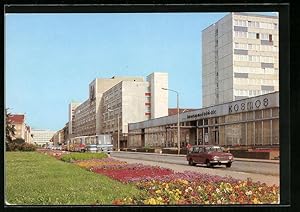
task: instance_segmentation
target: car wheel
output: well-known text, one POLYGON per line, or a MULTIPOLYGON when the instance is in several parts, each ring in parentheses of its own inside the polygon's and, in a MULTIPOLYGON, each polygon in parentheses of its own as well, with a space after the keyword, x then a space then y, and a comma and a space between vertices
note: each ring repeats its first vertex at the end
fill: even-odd
POLYGON ((189 165, 194 166, 195 166, 195 164, 191 158, 189 161, 189 165))
POLYGON ((210 167, 211 169, 212 165, 209 160, 206 160, 206 165, 209 169, 210 167))
POLYGON ((227 163, 226 166, 227 168, 231 167, 231 163, 227 163))

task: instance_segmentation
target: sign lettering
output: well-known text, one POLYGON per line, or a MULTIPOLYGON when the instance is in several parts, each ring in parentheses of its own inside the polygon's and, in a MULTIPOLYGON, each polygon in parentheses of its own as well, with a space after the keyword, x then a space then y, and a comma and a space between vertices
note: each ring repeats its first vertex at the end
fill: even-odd
POLYGON ((188 115, 187 116, 188 119, 192 118, 196 118, 205 116, 212 115, 216 114, 216 110, 207 110, 207 111, 200 113, 196 114, 188 115))
POLYGON ((265 107, 267 107, 269 103, 269 99, 268 98, 264 98, 262 101, 259 99, 256 100, 252 102, 246 102, 238 103, 234 105, 229 105, 228 108, 229 113, 237 112, 242 111, 246 111, 253 110, 255 105, 255 108, 261 108, 262 104, 265 107))

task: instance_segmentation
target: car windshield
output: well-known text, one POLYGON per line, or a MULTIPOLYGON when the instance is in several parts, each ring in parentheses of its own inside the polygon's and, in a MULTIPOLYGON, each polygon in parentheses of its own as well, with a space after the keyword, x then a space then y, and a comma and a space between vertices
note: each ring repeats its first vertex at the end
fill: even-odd
POLYGON ((204 148, 206 149, 206 152, 223 152, 223 148, 222 147, 214 146, 212 147, 208 147, 204 148))

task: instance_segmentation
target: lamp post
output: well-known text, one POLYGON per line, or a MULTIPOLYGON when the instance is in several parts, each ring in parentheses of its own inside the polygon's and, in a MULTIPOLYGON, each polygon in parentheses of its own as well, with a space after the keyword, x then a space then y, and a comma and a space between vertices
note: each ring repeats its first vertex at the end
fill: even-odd
MULTIPOLYGON (((117 151, 120 151, 120 137, 119 122, 119 114, 118 112, 117 119, 117 151)), ((110 112, 113 112, 114 110, 108 108, 109 113, 110 112)))
POLYGON ((176 91, 171 89, 163 88, 161 89, 171 91, 176 93, 177 97, 177 142, 178 150, 178 154, 180 154, 180 129, 179 114, 179 92, 176 91))

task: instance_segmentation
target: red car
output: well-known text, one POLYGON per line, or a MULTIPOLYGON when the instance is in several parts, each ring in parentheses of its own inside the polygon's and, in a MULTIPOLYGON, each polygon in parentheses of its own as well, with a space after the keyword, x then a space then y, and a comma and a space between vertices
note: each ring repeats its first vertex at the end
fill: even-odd
POLYGON ((219 146, 213 145, 198 145, 196 146, 192 146, 186 157, 189 164, 190 165, 202 164, 206 164, 207 167, 212 167, 216 165, 226 165, 226 167, 231 167, 231 165, 233 161, 233 155, 230 153, 225 152, 223 148, 219 146))

